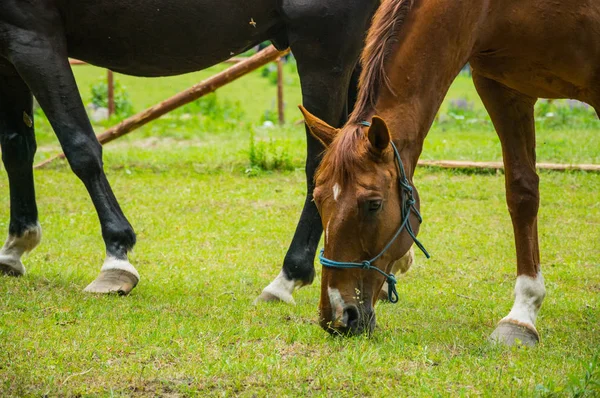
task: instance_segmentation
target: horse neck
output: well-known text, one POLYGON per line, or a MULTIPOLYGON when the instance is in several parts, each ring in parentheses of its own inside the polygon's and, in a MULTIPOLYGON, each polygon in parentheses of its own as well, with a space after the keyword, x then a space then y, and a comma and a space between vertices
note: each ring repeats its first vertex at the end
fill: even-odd
POLYGON ((387 123, 393 139, 399 150, 409 178, 412 178, 426 136, 445 96, 452 82, 472 54, 476 37, 477 27, 483 22, 484 8, 479 1, 437 0, 439 1, 416 1, 399 33, 398 41, 385 66, 392 91, 384 84, 380 91, 374 113, 380 115, 387 123), (470 3, 477 3, 479 7, 474 7, 470 3))

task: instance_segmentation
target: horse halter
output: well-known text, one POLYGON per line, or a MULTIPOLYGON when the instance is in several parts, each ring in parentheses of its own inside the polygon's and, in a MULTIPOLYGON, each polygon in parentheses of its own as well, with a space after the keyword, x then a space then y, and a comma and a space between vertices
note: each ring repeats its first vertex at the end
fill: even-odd
MULTIPOLYGON (((393 141, 390 141, 394 154, 396 165, 398 172, 398 180, 401 191, 401 199, 402 203, 401 212, 402 221, 396 232, 380 253, 371 259, 360 262, 340 262, 328 259, 324 257, 324 248, 320 250, 319 261, 324 267, 343 269, 360 268, 366 270, 374 270, 385 276, 388 284, 388 300, 392 303, 397 303, 399 298, 396 288, 396 279, 393 273, 387 273, 372 264, 378 259, 388 250, 404 229, 405 229, 419 249, 424 253, 427 258, 431 256, 417 238, 412 228, 410 221, 410 214, 414 213, 420 223, 422 223, 422 218, 418 209, 414 206, 416 202, 413 196, 413 188, 410 184, 406 176, 403 164, 401 160, 400 155, 393 141)), ((358 123, 369 128, 372 124, 366 121, 362 121, 358 123)))

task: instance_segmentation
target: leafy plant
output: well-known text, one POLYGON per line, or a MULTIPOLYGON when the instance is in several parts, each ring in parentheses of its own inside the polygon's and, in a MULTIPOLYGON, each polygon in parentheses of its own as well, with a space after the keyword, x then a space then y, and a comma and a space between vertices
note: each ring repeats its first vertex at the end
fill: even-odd
POLYGON ((216 93, 213 92, 183 106, 177 111, 180 113, 185 113, 194 114, 206 117, 221 118, 220 109, 216 93))
POLYGON ((257 140, 253 128, 250 131, 249 158, 250 166, 246 173, 250 175, 255 175, 260 171, 285 170, 293 170, 294 166, 288 148, 290 142, 279 140, 274 140, 271 138, 267 141, 261 140, 257 140))
POLYGON ((445 113, 438 114, 437 119, 438 123, 445 126, 458 126, 462 128, 469 126, 478 126, 488 123, 488 117, 480 111, 476 110, 473 102, 468 100, 465 98, 456 98, 448 100, 447 112, 445 113))
POLYGON ((564 127, 566 125, 570 127, 591 128, 598 128, 600 123, 594 109, 585 103, 575 100, 546 100, 542 99, 537 102, 535 109, 535 119, 539 126, 543 128, 550 128, 552 129, 564 127))
POLYGON ((535 391, 539 397, 548 398, 558 397, 566 395, 575 398, 595 397, 600 396, 600 354, 596 354, 589 363, 585 365, 583 377, 574 375, 570 376, 566 385, 564 386, 556 386, 552 384, 546 385, 540 385, 536 386, 535 391))
MULTIPOLYGON (((134 112, 133 106, 129 98, 126 88, 116 81, 114 83, 114 93, 115 115, 120 118, 126 117, 132 115, 134 112)), ((108 86, 106 80, 101 80, 91 86, 92 104, 96 107, 108 108, 108 86)))
POLYGON ((230 129, 238 125, 243 118, 245 114, 239 102, 230 100, 220 101, 216 93, 211 93, 183 106, 173 113, 180 115, 189 115, 195 117, 199 120, 202 127, 207 130, 218 131, 230 129))
POLYGON ((273 85, 277 85, 278 75, 277 69, 277 65, 275 63, 271 63, 262 68, 261 72, 261 76, 268 79, 269 82, 273 85))
POLYGON ((278 120, 278 114, 276 110, 272 109, 268 109, 266 110, 265 110, 261 117, 260 122, 263 123, 267 121, 269 121, 275 124, 278 120))
POLYGON ((580 378, 573 376, 570 379, 567 389, 572 397, 579 398, 596 396, 600 395, 600 354, 596 354, 590 363, 586 364, 584 375, 580 378))

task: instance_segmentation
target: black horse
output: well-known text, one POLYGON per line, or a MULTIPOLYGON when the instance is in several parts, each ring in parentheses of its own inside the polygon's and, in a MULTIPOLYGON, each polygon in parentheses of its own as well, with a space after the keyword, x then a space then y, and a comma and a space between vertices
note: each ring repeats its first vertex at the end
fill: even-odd
MULTIPOLYGON (((125 74, 140 76, 169 76, 199 70, 221 62, 269 39, 278 49, 291 48, 297 60, 304 105, 310 112, 333 126, 342 126, 353 103, 357 61, 366 31, 379 0, 60 0, 2 0, 0 7, 0 140, 3 161, 9 178, 11 212, 8 238, 0 253, 0 273, 21 276, 25 271, 21 259, 22 254, 38 245, 41 235, 35 198, 32 165, 36 149, 32 110, 32 94, 36 97, 52 125, 72 170, 84 182, 98 213, 107 256, 99 277, 85 289, 90 292, 105 293, 115 291, 126 295, 139 282, 139 274, 126 258, 136 241, 135 233, 119 206, 103 170, 102 149, 95 137, 80 97, 68 60, 72 57, 125 74)), ((312 201, 313 176, 324 147, 307 133, 307 196, 294 237, 284 260, 281 274, 264 290, 259 299, 292 301, 293 288, 311 283, 314 277, 314 256, 322 231, 319 215, 312 201)))

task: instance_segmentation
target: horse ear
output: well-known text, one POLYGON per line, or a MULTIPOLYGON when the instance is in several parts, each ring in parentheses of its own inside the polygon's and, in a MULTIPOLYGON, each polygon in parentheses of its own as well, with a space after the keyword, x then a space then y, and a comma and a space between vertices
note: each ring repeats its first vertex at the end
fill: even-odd
POLYGON ((382 152, 387 148, 389 144, 391 139, 389 131, 387 126, 384 120, 378 116, 374 116, 372 119, 371 125, 368 131, 368 138, 371 145, 375 150, 382 152))
POLYGON ((306 123, 312 136, 316 138, 323 146, 327 148, 331 143, 335 137, 339 130, 329 125, 315 116, 309 112, 301 105, 298 106, 303 115, 306 123))

